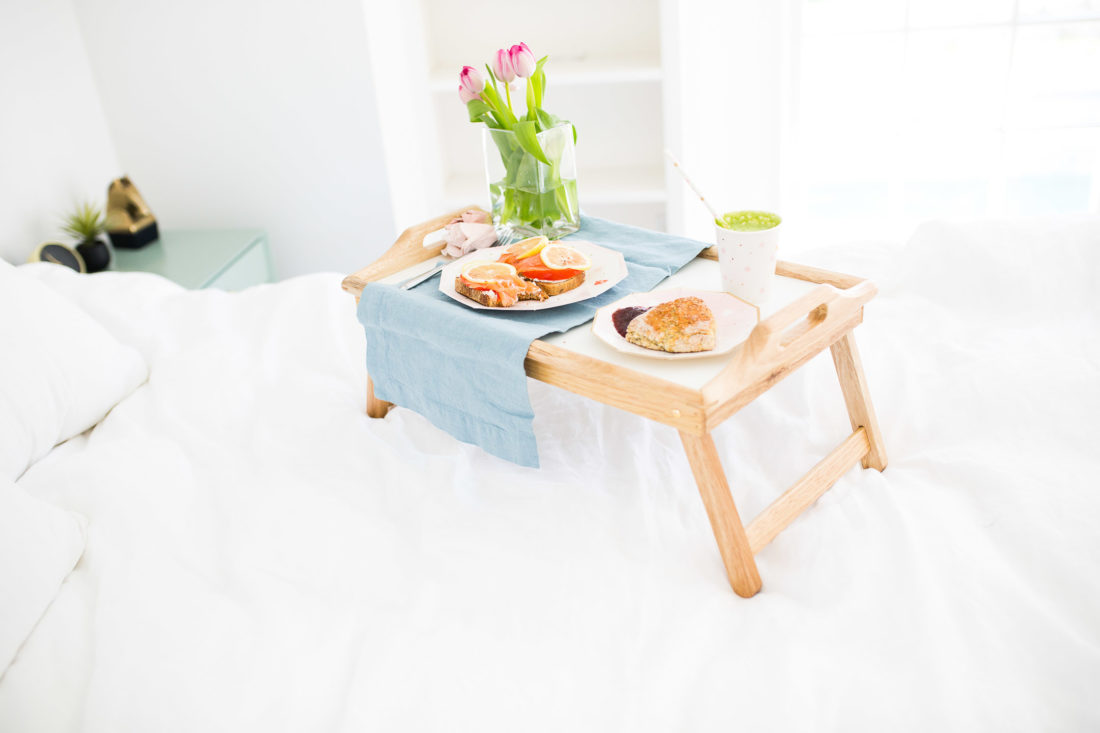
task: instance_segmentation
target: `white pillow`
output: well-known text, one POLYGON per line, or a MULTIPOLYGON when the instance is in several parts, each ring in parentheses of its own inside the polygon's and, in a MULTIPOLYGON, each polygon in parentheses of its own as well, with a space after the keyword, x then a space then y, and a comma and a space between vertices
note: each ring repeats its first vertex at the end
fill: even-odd
POLYGON ((32 463, 46 454, 53 446, 97 424, 107 412, 148 377, 148 367, 136 350, 119 342, 87 314, 41 282, 0 259, 0 477, 15 479, 32 463))
POLYGON ((0 676, 7 669, 23 642, 29 635, 56 595, 62 583, 81 557, 85 544, 85 521, 77 515, 31 496, 8 479, 0 477, 0 676))

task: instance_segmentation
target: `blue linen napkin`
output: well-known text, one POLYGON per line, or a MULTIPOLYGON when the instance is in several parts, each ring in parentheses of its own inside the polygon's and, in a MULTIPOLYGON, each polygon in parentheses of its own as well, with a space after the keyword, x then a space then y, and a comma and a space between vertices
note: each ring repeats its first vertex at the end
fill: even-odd
POLYGON ((632 292, 648 291, 699 254, 708 244, 582 215, 580 231, 569 236, 623 252, 629 275, 603 295, 580 302, 539 311, 484 310, 469 308, 439 292, 437 276, 407 291, 374 282, 364 288, 357 312, 367 337, 367 367, 378 398, 416 411, 459 440, 481 446, 486 452, 524 466, 539 467, 524 361, 531 342, 551 332, 561 332, 592 319, 597 309, 632 292))

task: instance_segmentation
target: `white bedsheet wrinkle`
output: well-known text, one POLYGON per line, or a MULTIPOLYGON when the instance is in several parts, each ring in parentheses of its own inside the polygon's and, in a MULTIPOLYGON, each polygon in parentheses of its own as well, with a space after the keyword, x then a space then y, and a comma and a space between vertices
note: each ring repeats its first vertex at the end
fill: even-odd
POLYGON ((82 517, 29 495, 8 478, 0 476, 0 681, 23 644, 30 636, 82 554, 85 546, 85 522, 82 517))
MULTIPOLYGON (((15 479, 58 444, 95 425, 146 378, 148 370, 138 353, 117 340, 95 320, 22 269, 0 260, 0 409, 0 478, 15 479)), ((66 269, 56 265, 47 266, 53 269, 66 269)))
MULTIPOLYGON (((882 289, 856 333, 891 459, 885 473, 853 469, 758 557, 765 590, 749 601, 731 594, 676 431, 535 382, 530 383, 543 470, 521 469, 454 440, 406 409, 374 421, 364 416, 363 336, 337 275, 316 275, 233 294, 182 291, 155 278, 50 277, 49 284, 85 308, 150 362, 151 378, 90 433, 73 439, 33 466, 19 482, 30 493, 89 517, 86 554, 0 684, 0 729, 54 731, 538 730, 971 731, 1093 730, 1100 727, 1093 689, 1100 676, 1100 533, 1098 422, 1100 400, 1099 222, 927 226, 903 247, 850 246, 817 252, 813 263, 874 277, 882 289), (1060 253, 1064 266, 1031 250, 1039 245, 1060 253)), ((830 361, 823 355, 737 415, 714 435, 738 505, 748 520, 851 431, 830 361)))

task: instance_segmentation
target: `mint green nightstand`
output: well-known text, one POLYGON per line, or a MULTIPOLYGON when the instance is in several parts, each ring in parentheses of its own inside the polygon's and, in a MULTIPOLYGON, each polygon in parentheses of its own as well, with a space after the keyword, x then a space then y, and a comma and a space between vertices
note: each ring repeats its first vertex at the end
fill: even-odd
POLYGON ((159 274, 189 289, 214 288, 229 290, 237 290, 272 280, 271 265, 266 233, 261 230, 162 230, 158 240, 140 249, 112 248, 112 259, 108 269, 112 271, 141 271, 159 274))

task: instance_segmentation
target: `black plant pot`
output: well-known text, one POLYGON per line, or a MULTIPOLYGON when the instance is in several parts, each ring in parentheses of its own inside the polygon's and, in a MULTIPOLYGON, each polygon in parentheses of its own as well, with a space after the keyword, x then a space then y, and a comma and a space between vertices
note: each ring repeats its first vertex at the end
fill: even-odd
POLYGON ((78 244, 76 248, 83 259, 88 273, 95 273, 106 269, 110 262, 111 256, 110 250, 105 242, 99 239, 78 244))

